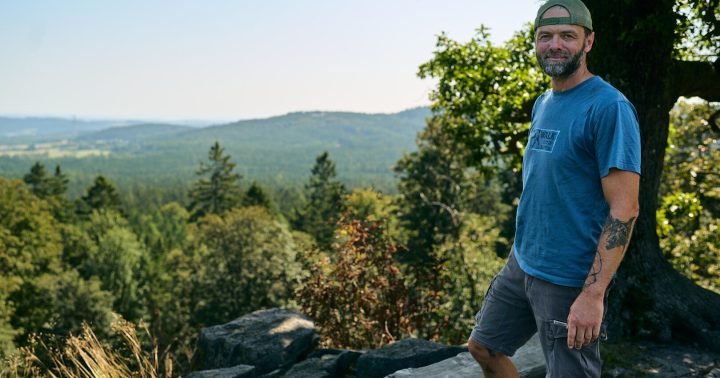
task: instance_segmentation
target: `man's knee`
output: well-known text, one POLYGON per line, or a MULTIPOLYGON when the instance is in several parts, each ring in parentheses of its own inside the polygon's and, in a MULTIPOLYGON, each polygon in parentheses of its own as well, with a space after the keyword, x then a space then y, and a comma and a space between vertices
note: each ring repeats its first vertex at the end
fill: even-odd
POLYGON ((506 357, 502 353, 489 349, 470 338, 468 341, 468 349, 471 354, 474 358, 477 361, 481 364, 485 364, 490 363, 500 358, 506 357))

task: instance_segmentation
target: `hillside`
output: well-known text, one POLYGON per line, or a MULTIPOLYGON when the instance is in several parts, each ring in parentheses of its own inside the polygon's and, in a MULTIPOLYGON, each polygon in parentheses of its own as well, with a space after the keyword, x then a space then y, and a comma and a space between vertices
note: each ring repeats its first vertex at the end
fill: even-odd
POLYGON ((48 167, 59 163, 71 177, 84 181, 97 174, 104 174, 118 182, 126 181, 185 182, 193 180, 200 161, 205 159, 210 145, 218 140, 237 164, 238 171, 247 178, 284 185, 296 185, 305 181, 317 155, 326 150, 337 164, 338 176, 350 186, 375 186, 385 188, 393 186, 394 178, 391 168, 403 154, 414 150, 416 133, 425 127, 425 118, 431 114, 427 108, 417 108, 394 114, 371 114, 340 112, 300 112, 263 119, 247 120, 201 128, 194 128, 176 125, 144 123, 121 127, 106 127, 101 130, 87 130, 68 140, 47 140, 47 134, 39 141, 28 140, 28 144, 20 146, 0 145, 0 175, 19 177, 27 171, 34 161, 43 161, 48 167))

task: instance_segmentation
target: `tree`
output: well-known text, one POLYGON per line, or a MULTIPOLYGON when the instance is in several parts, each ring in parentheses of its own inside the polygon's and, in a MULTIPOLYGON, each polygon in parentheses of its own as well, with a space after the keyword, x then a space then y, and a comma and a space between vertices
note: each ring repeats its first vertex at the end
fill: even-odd
POLYGON ((76 271, 63 266, 63 227, 53 215, 53 205, 49 199, 37 198, 22 182, 0 178, 0 355, 11 350, 15 343, 25 344, 29 335, 36 332, 42 332, 64 335, 79 329, 83 321, 91 321, 101 329, 108 324, 107 320, 110 313, 109 293, 101 290, 96 282, 82 280, 76 271))
POLYGON ((54 176, 50 179, 50 194, 54 196, 63 196, 67 191, 69 180, 66 174, 63 173, 60 165, 56 165, 54 176))
POLYGON ((147 265, 145 260, 147 256, 144 246, 140 243, 125 219, 119 213, 108 210, 99 210, 92 213, 85 227, 90 239, 94 242, 80 268, 81 272, 86 279, 95 278, 100 281, 102 289, 113 294, 113 308, 125 318, 134 321, 140 319, 144 312, 141 297, 139 281, 147 265))
POLYGON ((706 102, 680 100, 671 112, 671 124, 670 135, 660 192, 662 199, 657 213, 660 244, 665 255, 675 269, 702 286, 720 293, 720 234, 718 230, 720 223, 720 155, 720 149, 716 146, 718 135, 708 121, 720 107, 711 105, 706 102))
POLYGON ((241 191, 238 182, 241 178, 239 174, 232 172, 237 164, 230 162, 231 156, 224 154, 224 150, 217 141, 211 147, 208 153, 208 157, 209 163, 201 162, 197 175, 201 177, 194 185, 189 194, 192 201, 189 210, 191 213, 191 220, 193 221, 207 214, 216 214, 221 215, 240 204, 241 196, 241 191), (209 178, 204 177, 209 174, 209 178))
POLYGON ((322 345, 344 348, 356 348, 379 347, 408 335, 414 330, 414 317, 424 315, 412 304, 400 270, 393 260, 398 248, 384 234, 384 226, 381 221, 370 222, 342 220, 338 228, 343 242, 334 244, 331 251, 337 258, 335 262, 323 255, 311 266, 311 273, 303 280, 303 285, 296 293, 296 298, 305 313, 315 319, 322 331, 322 345))
POLYGON ((243 199, 242 204, 244 206, 258 206, 263 207, 269 210, 272 210, 274 206, 270 197, 255 180, 251 185, 246 192, 243 199))
POLYGON ((328 249, 333 242, 335 229, 345 207, 343 200, 345 189, 342 184, 334 179, 336 175, 335 164, 329 157, 328 152, 324 152, 317 157, 315 164, 311 171, 312 175, 305 187, 307 201, 302 210, 296 212, 294 224, 296 229, 306 232, 314 237, 320 248, 328 249))
POLYGON ((211 214, 201 219, 191 227, 190 232, 196 242, 194 249, 201 263, 195 267, 195 285, 198 301, 194 315, 194 323, 203 326, 227 322, 246 313, 259 309, 287 304, 298 278, 300 265, 296 262, 296 247, 292 236, 286 226, 273 218, 266 209, 259 207, 244 207, 234 209, 222 216, 211 214))
POLYGON ((86 215, 90 214, 94 210, 98 210, 102 209, 116 211, 120 211, 121 203, 115 186, 107 179, 103 176, 99 174, 96 178, 92 186, 88 189, 86 194, 81 197, 79 212, 86 215))
POLYGON ((469 165, 470 151, 460 145, 445 132, 448 124, 453 121, 440 117, 434 117, 428 121, 426 129, 418 136, 418 151, 405 155, 394 168, 399 177, 397 206, 401 223, 410 233, 407 243, 412 263, 431 266, 437 263, 432 254, 435 248, 449 239, 457 238, 461 225, 461 213, 476 210, 495 215, 498 220, 504 220, 509 209, 500 202, 499 190, 493 193, 491 176, 469 165))
POLYGON ((595 0, 587 0, 587 5, 593 13, 598 39, 589 59, 590 70, 603 76, 626 95, 638 110, 642 143, 642 169, 640 207, 641 211, 630 248, 618 273, 619 283, 614 290, 610 309, 611 329, 623 334, 655 335, 662 340, 691 336, 715 350, 720 350, 720 339, 715 335, 720 327, 720 296, 699 287, 673 269, 662 253, 656 231, 656 210, 658 206, 658 195, 669 131, 669 112, 680 96, 698 96, 710 101, 720 101, 720 61, 716 58, 720 50, 720 0, 674 0, 610 2, 595 0), (687 48, 687 41, 698 36, 702 42, 699 53, 709 55, 702 57, 687 48), (708 61, 713 55, 716 59, 714 64, 708 61))
POLYGON ((44 198, 50 196, 52 191, 51 186, 51 181, 47 174, 45 167, 42 163, 36 162, 31 168, 29 173, 24 176, 23 181, 30 186, 32 193, 41 198, 44 198))
MULTIPOLYGON (((589 59, 590 70, 602 76, 626 95, 638 110, 642 143, 641 211, 630 248, 618 273, 618 284, 613 288, 608 316, 611 335, 647 335, 666 341, 686 334, 719 351, 720 341, 715 335, 720 325, 720 296, 699 287, 673 269, 663 256, 656 231, 656 210, 658 206, 658 192, 669 131, 669 111, 680 96, 699 96, 709 101, 720 100, 720 61, 709 63, 709 58, 720 52, 720 1, 716 0, 636 0, 617 2, 585 0, 592 13, 597 38, 589 59), (703 59, 688 60, 687 35, 702 35, 701 53, 710 54, 703 59)), ((482 31, 469 45, 462 45, 441 36, 435 57, 421 68, 421 75, 438 77, 439 84, 432 96, 435 110, 461 122, 447 131, 473 151, 472 161, 478 165, 495 159, 525 140, 530 107, 538 91, 526 88, 542 89, 542 80, 528 80, 538 76, 532 54, 530 30, 519 34, 505 46, 510 55, 495 54, 482 31)))

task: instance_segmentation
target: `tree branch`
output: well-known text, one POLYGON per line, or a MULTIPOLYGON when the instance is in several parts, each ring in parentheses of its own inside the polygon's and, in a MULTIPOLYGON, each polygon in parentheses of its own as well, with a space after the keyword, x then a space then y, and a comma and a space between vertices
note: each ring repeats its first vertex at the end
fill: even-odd
POLYGON ((708 62, 690 61, 674 61, 672 69, 673 80, 678 97, 683 96, 688 97, 697 96, 711 102, 720 101, 720 71, 715 69, 713 63, 708 62))

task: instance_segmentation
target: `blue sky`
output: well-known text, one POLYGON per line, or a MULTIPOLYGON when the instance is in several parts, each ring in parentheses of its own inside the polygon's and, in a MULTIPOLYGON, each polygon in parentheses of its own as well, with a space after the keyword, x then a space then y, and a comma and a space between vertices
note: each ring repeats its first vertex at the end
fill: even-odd
POLYGON ((539 4, 538 0, 307 0, 163 1, 42 0, 24 1, 0 0, 0 115, 47 115, 86 118, 115 118, 232 120, 263 117, 307 110, 336 110, 366 112, 393 112, 430 103, 426 97, 434 82, 416 78, 417 67, 431 57, 437 35, 444 30, 453 39, 467 41, 481 23, 490 27, 493 41, 499 44, 532 19, 539 4))

